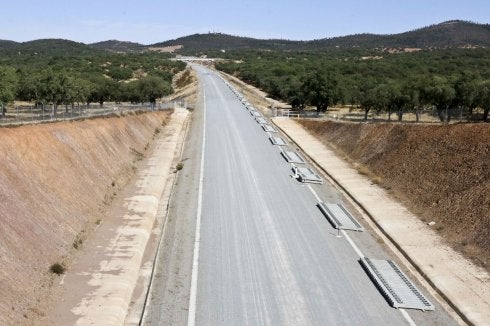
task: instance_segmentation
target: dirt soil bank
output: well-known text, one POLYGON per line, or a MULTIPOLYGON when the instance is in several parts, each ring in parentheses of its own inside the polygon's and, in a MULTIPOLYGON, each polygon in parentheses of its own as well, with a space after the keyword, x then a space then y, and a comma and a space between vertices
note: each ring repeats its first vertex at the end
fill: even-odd
POLYGON ((70 258, 87 235, 99 222, 112 199, 134 173, 136 162, 141 159, 149 143, 162 125, 169 119, 170 111, 71 122, 67 122, 0 129, 0 206, 0 325, 11 325, 34 319, 43 313, 37 309, 55 278, 49 271, 50 265, 57 262, 69 265, 70 258))
POLYGON ((370 176, 373 181, 388 189, 412 211, 427 223, 434 221, 433 227, 455 248, 488 269, 490 254, 490 124, 420 125, 374 124, 323 122, 301 119, 300 123, 329 146, 357 166, 359 172, 370 176))

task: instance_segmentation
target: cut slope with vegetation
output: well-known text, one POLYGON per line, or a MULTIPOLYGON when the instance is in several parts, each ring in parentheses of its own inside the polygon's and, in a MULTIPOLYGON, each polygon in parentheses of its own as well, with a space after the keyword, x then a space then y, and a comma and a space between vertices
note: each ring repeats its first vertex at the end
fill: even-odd
POLYGON ((326 122, 303 120, 299 122, 320 139, 356 165, 361 173, 366 174, 375 182, 388 189, 425 222, 435 222, 433 227, 454 247, 487 268, 490 256, 490 125, 484 124, 428 125, 363 124, 326 122))
POLYGON ((71 253, 82 245, 88 231, 102 221, 106 207, 133 174, 136 162, 142 158, 149 143, 169 117, 169 112, 156 112, 144 114, 70 122, 65 122, 0 129, 0 163, 2 170, 0 177, 0 270, 0 325, 32 324, 43 312, 35 307, 42 302, 50 283, 56 280, 54 273, 63 273, 64 266, 69 268, 71 253))

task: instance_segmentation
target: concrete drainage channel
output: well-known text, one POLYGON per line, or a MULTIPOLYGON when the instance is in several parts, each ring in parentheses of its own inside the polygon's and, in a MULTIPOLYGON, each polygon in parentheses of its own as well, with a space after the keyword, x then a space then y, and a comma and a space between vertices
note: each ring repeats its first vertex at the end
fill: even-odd
MULTIPOLYGON (((358 261, 380 292, 391 306, 395 308, 416 309, 425 311, 430 310, 434 310, 434 306, 429 301, 417 288, 392 260, 373 260, 361 254, 358 261)), ((270 143, 281 148, 280 153, 291 166, 294 173, 293 177, 300 182, 305 183, 322 184, 323 180, 312 168, 305 166, 297 167, 295 164, 307 165, 305 160, 298 152, 282 149, 289 144, 281 137, 270 135, 279 132, 267 122, 265 117, 259 112, 230 84, 223 77, 222 79, 225 83, 239 99, 255 120, 269 136, 270 143)), ((364 230, 362 226, 342 204, 338 203, 325 203, 320 200, 317 206, 329 221, 333 227, 339 231, 351 230, 360 232, 364 230)))
MULTIPOLYGON (((139 297, 133 297, 133 304, 124 325, 144 325, 145 321, 147 306, 149 301, 154 278, 157 264, 157 258, 159 255, 161 246, 164 239, 165 231, 167 223, 167 219, 169 211, 169 207, 177 180, 178 172, 177 170, 167 181, 162 198, 162 200, 165 206, 162 213, 163 216, 160 222, 159 233, 159 239, 156 243, 156 249, 153 256, 150 260, 152 265, 146 271, 140 270, 140 286, 145 289, 139 297)), ((174 167, 178 161, 182 161, 182 157, 184 149, 184 143, 189 129, 190 119, 187 118, 180 133, 178 143, 175 150, 175 155, 173 161, 174 167)))

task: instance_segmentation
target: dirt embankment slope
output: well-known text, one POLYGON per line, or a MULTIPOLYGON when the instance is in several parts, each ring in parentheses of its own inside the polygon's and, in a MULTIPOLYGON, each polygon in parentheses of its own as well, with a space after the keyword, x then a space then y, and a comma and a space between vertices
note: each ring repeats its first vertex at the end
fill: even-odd
POLYGON ((360 172, 369 175, 373 180, 389 190, 417 215, 428 223, 432 221, 436 222, 433 227, 455 248, 488 268, 490 253, 490 124, 422 125, 366 124, 323 122, 303 120, 299 122, 324 142, 353 163, 357 165, 360 172))
POLYGON ((134 172, 135 162, 140 159, 155 133, 168 119, 170 112, 150 113, 72 122, 67 122, 0 129, 0 310, 0 325, 18 324, 19 320, 31 320, 41 313, 34 308, 44 295, 53 279, 49 272, 50 264, 68 262, 72 254, 91 228, 95 227, 103 216, 103 212, 119 189, 125 185, 134 172))

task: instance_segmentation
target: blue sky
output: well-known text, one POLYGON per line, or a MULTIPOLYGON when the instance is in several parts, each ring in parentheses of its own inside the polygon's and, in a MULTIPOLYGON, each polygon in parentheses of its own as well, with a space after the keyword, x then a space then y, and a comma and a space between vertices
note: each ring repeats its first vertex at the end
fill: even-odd
POLYGON ((490 23, 490 0, 345 0, 341 1, 321 0, 294 1, 290 0, 251 0, 235 1, 227 0, 189 1, 139 0, 52 0, 48 1, 36 0, 2 0, 2 16, 0 20, 0 39, 8 39, 18 41, 25 41, 42 38, 63 38, 86 43, 112 39, 117 39, 149 44, 167 40, 195 33, 205 33, 211 31, 260 38, 279 38, 299 40, 307 40, 366 32, 382 34, 397 33, 452 19, 459 19, 475 21, 481 23, 490 23))

